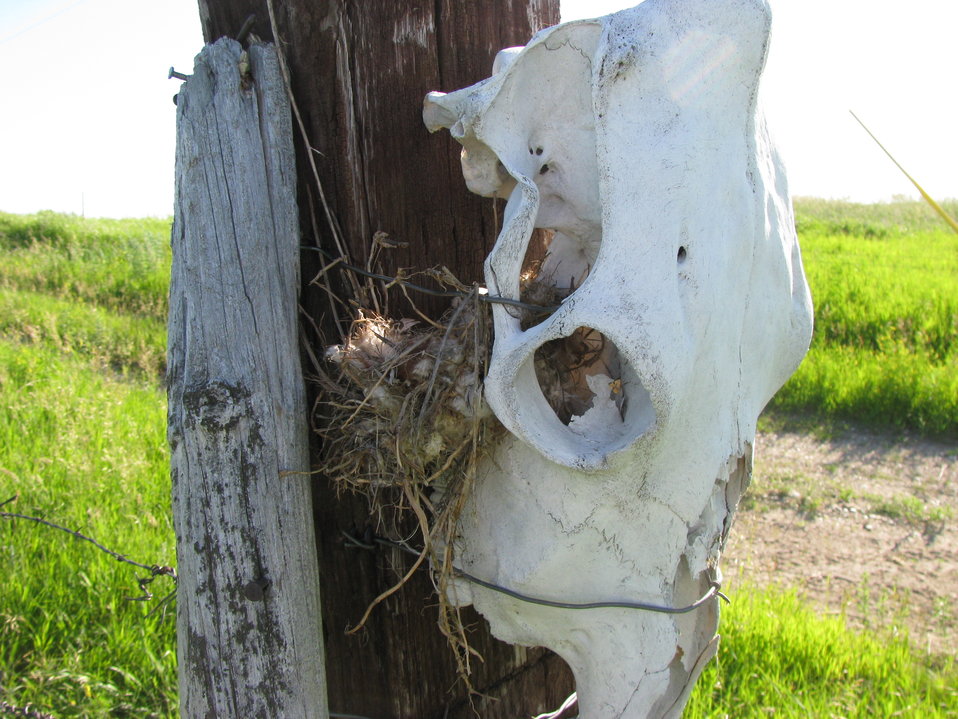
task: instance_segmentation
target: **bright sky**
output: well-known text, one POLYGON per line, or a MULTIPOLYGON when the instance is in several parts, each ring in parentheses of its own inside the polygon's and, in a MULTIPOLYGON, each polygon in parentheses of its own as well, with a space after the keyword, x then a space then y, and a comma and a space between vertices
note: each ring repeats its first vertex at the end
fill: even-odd
MULTIPOLYGON (((46 209, 96 216, 172 215, 176 80, 166 79, 169 66, 190 74, 193 57, 202 46, 196 0, 0 0, 0 207, 2 211, 23 213, 46 209)), ((900 194, 917 197, 917 192, 848 114, 853 109, 913 176, 936 198, 958 198, 958 143, 955 138, 958 97, 954 84, 958 3, 916 0, 906 4, 889 0, 770 0, 775 14, 772 49, 764 81, 769 121, 785 157, 793 194, 879 202, 900 194)), ((633 5, 629 0, 562 0, 563 20, 599 15, 633 5)))

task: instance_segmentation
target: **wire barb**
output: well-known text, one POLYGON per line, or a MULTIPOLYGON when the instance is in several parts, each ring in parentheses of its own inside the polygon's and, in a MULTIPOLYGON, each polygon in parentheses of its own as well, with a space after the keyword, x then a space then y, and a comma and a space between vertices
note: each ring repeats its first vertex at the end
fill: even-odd
MULTIPOLYGON (((177 577, 174 567, 161 565, 148 565, 134 561, 119 553, 104 546, 95 540, 83 534, 77 530, 72 530, 50 521, 41 518, 23 514, 1 511, 0 518, 13 520, 18 519, 28 521, 62 531, 76 538, 90 543, 103 552, 111 556, 118 561, 149 571, 150 575, 146 577, 139 577, 137 581, 142 593, 139 597, 127 597, 127 601, 148 601, 153 599, 153 594, 147 589, 148 585, 154 581, 157 576, 168 576, 176 583, 177 577)), ((0 508, 18 499, 19 494, 14 496, 0 503, 0 508)))

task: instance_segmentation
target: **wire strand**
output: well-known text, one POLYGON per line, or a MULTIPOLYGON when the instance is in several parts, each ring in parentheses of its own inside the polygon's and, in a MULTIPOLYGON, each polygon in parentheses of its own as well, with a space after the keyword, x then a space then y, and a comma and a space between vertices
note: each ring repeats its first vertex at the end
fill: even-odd
MULTIPOLYGON (((390 285, 395 284, 427 295, 450 298, 461 298, 468 297, 469 293, 456 290, 437 290, 413 283, 399 277, 393 277, 372 272, 347 263, 342 257, 338 257, 324 249, 316 246, 300 245, 301 249, 318 252, 331 261, 319 274, 323 274, 330 269, 337 268, 353 272, 360 275, 385 282, 390 285)), ((480 301, 489 303, 513 306, 544 314, 555 311, 558 306, 535 305, 510 298, 480 293, 478 297, 480 301)))
POLYGON ((532 719, 557 719, 568 709, 577 703, 577 693, 573 692, 562 704, 562 705, 555 710, 551 712, 540 714, 532 719))
MULTIPOLYGON (((616 600, 581 603, 566 602, 531 596, 482 579, 460 569, 453 567, 456 576, 485 588, 528 603, 554 608, 577 610, 616 608, 632 609, 673 615, 689 613, 699 608, 712 599, 720 598, 728 604, 730 599, 720 591, 720 583, 714 581, 702 597, 687 606, 679 607, 671 607, 642 602, 616 600)), ((418 558, 422 553, 403 543, 381 537, 375 536, 372 541, 380 545, 396 547, 409 554, 418 558)), ((363 542, 346 532, 342 532, 351 546, 367 549, 371 546, 367 542, 363 542)))

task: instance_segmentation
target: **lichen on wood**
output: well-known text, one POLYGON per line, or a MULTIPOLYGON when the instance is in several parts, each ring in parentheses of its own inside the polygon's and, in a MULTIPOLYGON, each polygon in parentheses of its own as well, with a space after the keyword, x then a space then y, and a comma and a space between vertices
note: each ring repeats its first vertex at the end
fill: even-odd
POLYGON ((298 350, 299 233, 289 109, 273 46, 254 44, 247 55, 235 41, 223 39, 200 52, 193 74, 179 91, 177 107, 177 197, 172 240, 173 257, 169 329, 169 434, 179 580, 177 595, 180 707, 183 717, 240 716, 327 717, 318 569, 310 495, 307 406, 298 350), (262 589, 251 596, 248 586, 262 589))

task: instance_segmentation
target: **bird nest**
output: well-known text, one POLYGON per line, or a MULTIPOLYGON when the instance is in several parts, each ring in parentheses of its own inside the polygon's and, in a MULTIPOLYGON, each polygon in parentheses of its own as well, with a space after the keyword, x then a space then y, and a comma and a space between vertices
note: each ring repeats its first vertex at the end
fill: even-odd
POLYGON ((482 380, 488 357, 487 309, 472 296, 459 300, 440 322, 430 325, 411 319, 392 320, 360 311, 345 342, 328 348, 325 356, 331 371, 323 383, 325 391, 323 425, 319 432, 324 440, 323 471, 337 482, 375 497, 384 489, 441 489, 444 497, 453 497, 461 480, 462 466, 472 454, 492 416, 482 399, 482 380))
MULTIPOLYGON (((440 627, 456 654, 459 673, 468 686, 472 654, 458 609, 448 598, 447 588, 456 574, 453 563, 458 519, 470 495, 483 454, 505 431, 483 400, 483 385, 492 345, 490 300, 481 288, 462 285, 446 268, 424 272, 452 290, 453 304, 438 322, 412 309, 421 319, 389 319, 383 310, 385 289, 411 286, 406 275, 395 278, 379 278, 380 286, 367 280, 353 285, 360 302, 353 302, 351 327, 341 343, 328 348, 317 366, 321 391, 314 412, 314 427, 323 440, 319 470, 341 490, 359 492, 368 498, 378 534, 401 538, 400 520, 411 512, 419 525, 423 547, 410 569, 392 587, 374 600, 352 632, 361 628, 374 607, 401 587, 428 560, 440 608, 440 627)), ((591 404, 593 394, 586 390, 580 372, 596 363, 603 353, 601 339, 582 327, 570 336, 544 344, 535 354, 536 373, 544 396, 565 424, 591 404)), ((553 279, 539 274, 540 263, 533 263, 523 275, 520 299, 512 309, 524 330, 542 321, 574 288, 556 289, 553 279)))
POLYGON ((357 491, 368 497, 372 515, 378 519, 380 533, 400 537, 397 518, 411 511, 419 525, 423 539, 422 553, 398 583, 372 603, 354 631, 363 625, 375 605, 400 588, 425 561, 429 561, 440 607, 440 628, 456 652, 460 675, 468 678, 471 653, 458 609, 447 600, 447 585, 454 576, 453 559, 456 524, 474 481, 483 448, 491 445, 492 438, 504 431, 482 398, 482 382, 488 362, 491 340, 488 305, 480 301, 478 288, 465 288, 440 320, 389 319, 368 309, 358 310, 345 341, 327 349, 320 378, 322 392, 316 410, 316 430, 323 440, 320 470, 342 490, 357 491))

